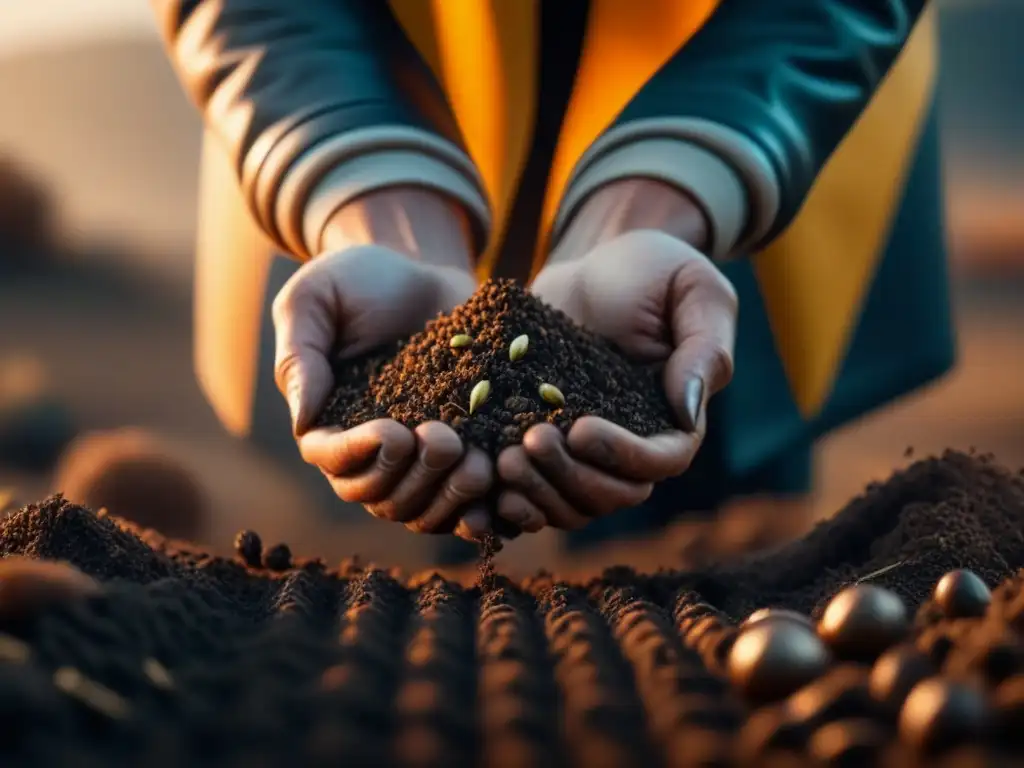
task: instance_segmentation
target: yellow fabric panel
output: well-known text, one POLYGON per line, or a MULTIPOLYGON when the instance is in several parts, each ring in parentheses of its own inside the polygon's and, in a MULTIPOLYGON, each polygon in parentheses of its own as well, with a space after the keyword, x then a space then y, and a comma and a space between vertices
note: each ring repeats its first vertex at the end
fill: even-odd
POLYGON ((492 208, 493 236, 478 265, 482 277, 491 272, 501 240, 532 137, 536 110, 536 93, 538 0, 391 0, 396 17, 420 52, 431 65, 447 95, 469 151, 482 176, 492 208))
POLYGON ((933 3, 920 19, 902 53, 863 114, 825 166, 793 223, 763 252, 755 256, 755 266, 773 333, 795 400, 804 417, 814 416, 825 404, 859 316, 860 309, 887 242, 922 125, 930 106, 936 70, 936 21, 933 3))
POLYGON ((541 267, 546 256, 547 235, 554 221, 563 192, 573 169, 581 156, 616 117, 640 89, 696 31, 701 28, 718 4, 719 0, 592 0, 585 40, 575 87, 567 110, 546 191, 538 250, 534 259, 534 273, 541 267))

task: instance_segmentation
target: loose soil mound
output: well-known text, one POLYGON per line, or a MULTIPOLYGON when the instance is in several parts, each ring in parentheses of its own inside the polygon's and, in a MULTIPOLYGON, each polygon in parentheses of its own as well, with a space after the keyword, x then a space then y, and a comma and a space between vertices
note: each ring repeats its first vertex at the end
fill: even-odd
POLYGON ((589 583, 566 583, 544 574, 517 585, 497 575, 486 589, 427 574, 410 578, 371 567, 293 561, 286 547, 265 548, 254 533, 240 535, 234 562, 183 548, 56 498, 20 511, 0 527, 0 555, 69 561, 102 584, 102 594, 11 616, 0 610, 0 765, 254 765, 623 766, 764 764, 781 765, 995 765, 997 759, 1021 761, 1024 725, 1024 543, 1024 480, 976 457, 953 453, 922 462, 871 489, 806 538, 776 553, 728 567, 642 576, 625 569, 610 570, 589 583), (741 631, 737 625, 752 609, 770 606, 819 615, 833 596, 858 579, 893 592, 856 587, 854 609, 836 625, 837 601, 823 615, 819 640, 805 618, 775 618, 741 631), (947 570, 969 567, 996 589, 986 614, 976 590, 946 601, 928 597, 934 584, 947 570), (938 671, 939 681, 907 693, 912 683, 938 671), (893 642, 898 658, 873 659, 893 642))
POLYGON ((547 420, 567 432, 573 421, 585 415, 601 416, 642 436, 673 428, 670 412, 654 371, 634 365, 606 342, 574 324, 567 316, 542 303, 511 280, 488 281, 464 304, 430 322, 425 330, 395 348, 337 365, 336 373, 338 387, 320 418, 319 425, 352 427, 376 418, 392 418, 410 427, 432 420, 448 422, 467 441, 495 454, 503 447, 521 442, 524 431, 534 424, 547 420), (481 382, 489 382, 489 396, 470 414, 473 389, 481 382), (554 386, 564 397, 564 406, 545 400, 539 391, 542 384, 554 386), (525 353, 515 361, 509 357, 512 341, 527 336, 525 353))

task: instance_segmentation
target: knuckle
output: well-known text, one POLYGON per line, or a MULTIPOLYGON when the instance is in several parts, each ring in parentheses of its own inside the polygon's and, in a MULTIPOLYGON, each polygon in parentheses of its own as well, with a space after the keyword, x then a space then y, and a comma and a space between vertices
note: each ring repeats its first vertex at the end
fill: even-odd
POLYGON ((597 435, 593 439, 589 447, 589 451, 596 462, 606 469, 616 469, 621 463, 615 442, 605 435, 597 435))
POLYGON ((739 307, 739 299, 737 291, 730 280, 716 268, 712 265, 713 276, 715 289, 718 294, 718 301, 734 315, 738 313, 739 307))
POLYGON ((454 507, 458 507, 470 499, 473 494, 471 481, 456 479, 452 479, 443 486, 442 492, 449 506, 454 507))
POLYGON ((734 361, 732 351, 721 344, 714 344, 707 349, 708 366, 717 389, 723 387, 731 381, 734 371, 734 361))
POLYGON ((274 374, 275 383, 283 394, 286 394, 287 385, 292 373, 299 364, 300 360, 300 356, 297 351, 292 350, 279 356, 275 363, 274 374))
POLYGON ((278 291, 271 304, 271 315, 275 325, 279 325, 291 316, 297 303, 298 296, 302 291, 302 283, 290 280, 278 291))

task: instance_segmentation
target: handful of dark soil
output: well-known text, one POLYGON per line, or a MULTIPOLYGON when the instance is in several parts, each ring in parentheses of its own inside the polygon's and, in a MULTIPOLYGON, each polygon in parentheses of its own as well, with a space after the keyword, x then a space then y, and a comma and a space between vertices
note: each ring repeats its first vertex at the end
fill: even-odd
POLYGON ((546 305, 510 280, 487 281, 466 303, 428 323, 425 330, 393 348, 336 366, 337 388, 320 417, 319 425, 351 427, 379 418, 391 418, 411 428, 428 421, 439 420, 451 425, 464 440, 494 455, 503 448, 520 442, 528 427, 546 420, 566 432, 575 420, 586 415, 600 416, 643 437, 673 428, 672 415, 655 371, 632 363, 608 343, 578 326, 567 315, 546 305))

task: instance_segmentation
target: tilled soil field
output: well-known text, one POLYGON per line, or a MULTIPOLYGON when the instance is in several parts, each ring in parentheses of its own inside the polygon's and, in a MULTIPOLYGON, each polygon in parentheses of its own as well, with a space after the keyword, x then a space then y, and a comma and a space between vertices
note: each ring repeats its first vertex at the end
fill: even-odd
POLYGON ((465 585, 433 573, 410 576, 348 561, 338 566, 294 559, 285 545, 266 547, 252 531, 239 535, 236 560, 214 558, 54 498, 10 515, 0 531, 0 765, 357 766, 1021 765, 1024 760, 1024 539, 1024 480, 983 458, 954 453, 920 462, 874 487, 800 541, 753 559, 694 572, 639 573, 616 568, 581 584, 542 574, 516 585, 499 574, 465 585))

